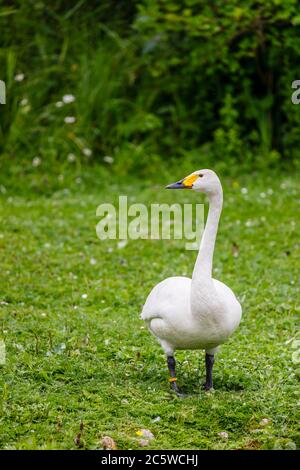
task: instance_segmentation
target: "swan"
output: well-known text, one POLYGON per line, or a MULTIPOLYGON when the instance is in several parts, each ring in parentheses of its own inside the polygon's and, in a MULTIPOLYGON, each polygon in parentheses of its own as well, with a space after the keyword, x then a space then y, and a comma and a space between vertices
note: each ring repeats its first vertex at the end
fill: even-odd
POLYGON ((201 349, 205 350, 206 380, 204 386, 206 392, 213 388, 213 382, 212 373, 214 361, 214 356, 221 344, 225 342, 238 326, 241 320, 242 310, 241 306, 231 289, 223 283, 212 277, 212 266, 215 243, 223 202, 223 193, 221 183, 216 173, 208 168, 196 171, 175 183, 168 185, 165 189, 186 189, 204 193, 209 197, 209 210, 196 261, 191 279, 183 276, 170 277, 157 284, 149 294, 142 309, 141 317, 145 322, 149 330, 158 340, 167 358, 167 363, 170 375, 169 380, 171 387, 178 396, 184 396, 179 389, 175 372, 175 364, 174 351, 179 350, 194 350, 201 349))

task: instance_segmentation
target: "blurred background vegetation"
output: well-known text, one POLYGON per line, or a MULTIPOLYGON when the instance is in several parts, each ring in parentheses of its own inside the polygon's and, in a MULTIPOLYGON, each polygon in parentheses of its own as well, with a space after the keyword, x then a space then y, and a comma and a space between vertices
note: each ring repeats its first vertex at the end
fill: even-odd
POLYGON ((17 178, 35 175, 29 183, 41 188, 50 183, 51 175, 66 175, 91 169, 114 172, 120 176, 140 174, 148 177, 169 166, 187 163, 196 167, 210 166, 231 172, 283 168, 299 169, 300 144, 300 108, 291 103, 291 82, 300 78, 300 19, 299 6, 297 0, 240 0, 218 1, 196 0, 145 0, 135 1, 105 0, 51 1, 23 0, 0 1, 0 78, 7 83, 7 104, 0 107, 0 172, 7 184, 17 178))

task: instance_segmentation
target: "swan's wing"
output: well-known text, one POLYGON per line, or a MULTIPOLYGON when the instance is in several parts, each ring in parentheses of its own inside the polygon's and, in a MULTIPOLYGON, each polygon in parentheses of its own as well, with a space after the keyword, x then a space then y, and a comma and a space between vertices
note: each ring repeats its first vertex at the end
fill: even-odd
POLYGON ((174 316, 179 312, 181 314, 189 309, 190 303, 190 293, 191 279, 184 277, 172 277, 166 279, 155 286, 152 290, 147 298, 142 310, 141 319, 149 321, 155 318, 167 318, 169 315, 174 316))
POLYGON ((225 284, 213 278, 214 285, 216 289, 217 293, 219 297, 225 305, 230 319, 232 322, 232 327, 235 329, 238 325, 241 319, 242 313, 242 308, 240 304, 232 290, 225 284))

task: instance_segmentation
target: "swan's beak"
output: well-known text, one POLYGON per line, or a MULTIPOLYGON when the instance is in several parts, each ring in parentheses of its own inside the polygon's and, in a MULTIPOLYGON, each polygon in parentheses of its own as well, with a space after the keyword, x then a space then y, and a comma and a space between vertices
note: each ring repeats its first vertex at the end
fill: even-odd
POLYGON ((186 185, 185 182, 185 178, 177 182, 171 184, 165 187, 167 188, 164 189, 191 189, 192 187, 193 186, 186 185))
POLYGON ((166 186, 166 189, 193 189, 193 185, 195 182, 199 177, 200 176, 196 173, 193 173, 188 176, 177 182, 166 186))

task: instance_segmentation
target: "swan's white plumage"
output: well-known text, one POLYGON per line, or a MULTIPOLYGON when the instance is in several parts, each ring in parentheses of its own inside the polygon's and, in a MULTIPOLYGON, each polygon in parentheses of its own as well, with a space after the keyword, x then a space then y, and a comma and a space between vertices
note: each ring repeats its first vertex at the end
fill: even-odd
POLYGON ((141 318, 146 322, 150 331, 159 341, 166 354, 172 356, 176 349, 204 349, 209 353, 213 354, 218 346, 226 341, 239 324, 241 318, 242 310, 239 303, 231 289, 221 282, 211 277, 213 253, 219 218, 222 207, 222 187, 216 174, 210 170, 202 170, 192 175, 201 175, 195 181, 190 189, 207 193, 210 199, 210 209, 197 260, 195 266, 192 279, 185 277, 171 277, 164 280, 154 287, 147 298, 142 310, 141 318))
POLYGON ((171 277, 164 280, 155 286, 150 293, 143 307, 141 317, 147 324, 150 330, 159 340, 166 354, 171 355, 177 349, 204 349, 207 351, 211 351, 224 342, 237 327, 241 318, 241 307, 231 289, 218 280, 212 279, 213 283, 213 287, 214 303, 220 299, 220 310, 217 317, 210 310, 210 304, 207 305, 205 295, 203 298, 203 312, 200 318, 193 316, 190 302, 191 286, 192 280, 187 277, 171 277))

